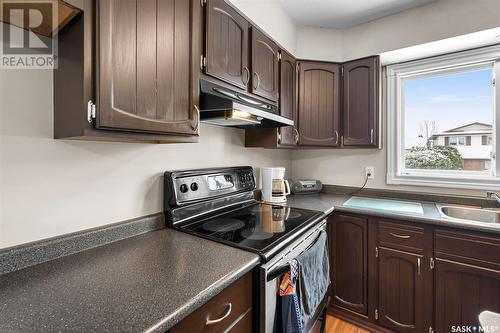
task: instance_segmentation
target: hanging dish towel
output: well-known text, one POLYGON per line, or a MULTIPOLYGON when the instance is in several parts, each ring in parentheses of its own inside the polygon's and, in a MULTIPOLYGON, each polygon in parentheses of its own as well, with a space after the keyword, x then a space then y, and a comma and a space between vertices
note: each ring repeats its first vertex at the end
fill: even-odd
POLYGON ((326 296, 330 284, 329 265, 327 241, 327 233, 322 231, 312 246, 297 258, 300 270, 299 297, 301 305, 304 331, 309 332, 314 325, 314 318, 316 318, 317 311, 321 311, 319 308, 326 296))
POLYGON ((277 301, 279 318, 278 327, 278 332, 289 333, 303 333, 302 321, 300 303, 298 293, 298 262, 294 258, 290 263, 290 272, 285 274, 283 278, 281 279, 279 287, 279 296, 277 301))

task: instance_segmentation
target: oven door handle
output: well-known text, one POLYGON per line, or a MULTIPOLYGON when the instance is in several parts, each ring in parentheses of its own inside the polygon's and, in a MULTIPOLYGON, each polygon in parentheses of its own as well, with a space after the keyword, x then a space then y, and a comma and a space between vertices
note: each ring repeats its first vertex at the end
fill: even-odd
POLYGON ((267 282, 269 282, 289 272, 290 270, 290 266, 289 261, 288 263, 284 265, 279 267, 272 271, 267 274, 267 282))
MULTIPOLYGON (((277 268, 273 270, 267 274, 267 282, 269 282, 273 280, 290 271, 290 264, 288 261, 286 264, 277 268)), ((323 233, 327 233, 325 232, 327 231, 321 230, 317 233, 316 239, 312 242, 308 246, 305 250, 301 251, 297 256, 298 257, 299 256, 313 247, 318 241, 320 237, 323 233)))

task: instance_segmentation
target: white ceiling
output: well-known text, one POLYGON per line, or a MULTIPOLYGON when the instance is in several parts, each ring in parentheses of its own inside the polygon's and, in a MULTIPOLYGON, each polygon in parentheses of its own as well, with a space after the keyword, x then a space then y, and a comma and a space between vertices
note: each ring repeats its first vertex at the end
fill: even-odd
POLYGON ((405 10, 413 8, 433 2, 438 0, 278 0, 287 14, 299 25, 340 29, 347 28, 387 16, 395 14, 405 10))

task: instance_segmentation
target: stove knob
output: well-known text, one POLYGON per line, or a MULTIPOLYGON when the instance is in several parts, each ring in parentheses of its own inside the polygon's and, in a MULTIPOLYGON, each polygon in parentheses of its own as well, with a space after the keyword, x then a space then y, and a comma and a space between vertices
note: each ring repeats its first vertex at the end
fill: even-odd
POLYGON ((189 190, 187 185, 186 184, 182 184, 180 187, 180 191, 183 193, 189 192, 187 191, 189 190))
POLYGON ((195 181, 194 183, 191 183, 190 187, 192 191, 197 191, 198 189, 198 185, 195 181))

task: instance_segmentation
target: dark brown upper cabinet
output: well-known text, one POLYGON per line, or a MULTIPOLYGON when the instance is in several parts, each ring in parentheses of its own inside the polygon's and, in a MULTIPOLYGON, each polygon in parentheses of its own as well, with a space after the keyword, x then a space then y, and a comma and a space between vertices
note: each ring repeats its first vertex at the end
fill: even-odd
MULTIPOLYGON (((296 121, 297 117, 297 73, 296 59, 286 52, 280 50, 279 73, 279 107, 280 115, 296 121)), ((263 128, 247 129, 245 132, 245 147, 251 147, 274 148, 291 148, 296 147, 298 140, 298 132, 295 126, 288 126, 279 128, 263 128)))
MULTIPOLYGON (((279 105, 280 115, 295 121, 297 118, 297 68, 296 59, 285 51, 281 51, 280 56, 279 95, 279 105)), ((298 132, 295 125, 293 126, 282 127, 278 129, 279 136, 278 141, 279 144, 285 146, 296 146, 298 142, 298 132)))
POLYGON ((198 115, 195 109, 192 96, 192 83, 190 79, 191 61, 191 42, 190 38, 191 24, 191 2, 183 0, 158 1, 153 0, 135 1, 110 0, 99 2, 99 83, 99 111, 96 125, 100 128, 106 128, 150 132, 186 134, 196 134, 198 126, 198 115))
POLYGON ((203 66, 206 74, 213 76, 237 87, 246 90, 250 81, 249 54, 249 24, 247 20, 223 0, 208 0, 206 6, 206 34, 205 57, 203 66))
POLYGON ((93 140, 163 143, 178 142, 196 142, 199 128, 198 93, 197 87, 200 46, 196 41, 200 40, 201 15, 202 11, 199 1, 172 0, 158 1, 153 0, 105 1, 81 0, 83 14, 78 16, 59 32, 59 66, 54 72, 54 137, 93 140))
POLYGON ((252 87, 251 92, 255 94, 275 102, 278 101, 279 91, 279 50, 278 45, 253 26, 251 30, 252 40, 252 87))
POLYGON ((367 219, 359 217, 343 215, 337 215, 329 218, 330 247, 332 292, 333 305, 364 316, 368 316, 368 223, 367 219))
POLYGON ((343 147, 377 147, 379 133, 378 129, 379 101, 379 57, 371 57, 344 63, 343 66, 343 108, 342 112, 343 118, 343 147))
POLYGON ((340 69, 339 64, 319 62, 301 61, 299 64, 299 96, 298 119, 299 145, 305 146, 336 147, 340 145, 340 69))

